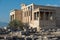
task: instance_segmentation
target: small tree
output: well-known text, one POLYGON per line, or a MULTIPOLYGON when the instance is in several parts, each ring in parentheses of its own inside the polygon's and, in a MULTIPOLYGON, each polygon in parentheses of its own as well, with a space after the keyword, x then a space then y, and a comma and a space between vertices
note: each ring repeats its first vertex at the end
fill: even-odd
POLYGON ((17 30, 18 29, 23 30, 23 27, 24 25, 21 21, 15 20, 11 21, 10 20, 9 25, 8 23, 9 28, 17 30))

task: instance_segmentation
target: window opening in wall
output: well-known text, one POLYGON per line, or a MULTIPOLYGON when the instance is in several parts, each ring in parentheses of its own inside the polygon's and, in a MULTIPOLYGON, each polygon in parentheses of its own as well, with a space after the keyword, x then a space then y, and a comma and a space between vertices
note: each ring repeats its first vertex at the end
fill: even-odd
POLYGON ((43 18, 44 14, 43 16, 44 12, 42 11, 40 11, 40 20, 43 20, 43 18))
POLYGON ((36 11, 34 14, 34 20, 36 20, 36 11))
POLYGON ((49 18, 49 12, 45 12, 46 20, 50 19, 49 18))
POLYGON ((14 19, 14 14, 13 16, 13 21, 14 19))
POLYGON ((39 17, 39 12, 37 12, 37 17, 39 17))

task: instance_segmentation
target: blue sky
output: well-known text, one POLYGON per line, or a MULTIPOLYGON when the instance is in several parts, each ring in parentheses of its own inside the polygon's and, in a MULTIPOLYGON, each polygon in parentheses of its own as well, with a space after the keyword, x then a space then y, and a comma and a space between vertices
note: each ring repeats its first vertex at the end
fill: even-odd
POLYGON ((30 4, 32 3, 42 5, 49 5, 60 6, 60 0, 0 0, 0 21, 3 22, 9 22, 9 18, 10 10, 15 9, 20 9, 20 7, 21 3, 30 4))

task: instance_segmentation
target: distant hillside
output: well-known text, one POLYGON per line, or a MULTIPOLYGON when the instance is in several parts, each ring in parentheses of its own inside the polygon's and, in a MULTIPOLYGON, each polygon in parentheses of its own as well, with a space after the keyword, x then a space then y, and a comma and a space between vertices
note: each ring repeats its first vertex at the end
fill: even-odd
POLYGON ((4 22, 0 22, 0 27, 3 27, 8 25, 8 23, 4 22))

